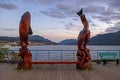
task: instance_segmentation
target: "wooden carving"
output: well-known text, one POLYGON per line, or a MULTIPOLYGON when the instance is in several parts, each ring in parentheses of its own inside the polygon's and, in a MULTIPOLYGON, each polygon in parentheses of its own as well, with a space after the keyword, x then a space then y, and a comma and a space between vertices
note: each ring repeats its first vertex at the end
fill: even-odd
POLYGON ((91 61, 90 52, 89 48, 87 48, 88 41, 90 40, 90 34, 89 25, 87 20, 84 14, 83 13, 83 9, 81 9, 78 13, 77 11, 77 15, 79 15, 83 25, 84 25, 84 26, 81 32, 79 33, 77 41, 78 49, 77 53, 77 57, 78 63, 76 64, 76 68, 81 69, 90 69, 91 67, 91 61))
POLYGON ((19 53, 20 59, 18 60, 18 64, 17 68, 20 69, 30 69, 32 66, 31 59, 32 61, 32 55, 27 47, 29 43, 28 40, 29 35, 31 35, 33 33, 30 25, 31 16, 29 12, 26 12, 22 15, 21 20, 19 26, 19 30, 20 42, 21 48, 19 49, 19 53))

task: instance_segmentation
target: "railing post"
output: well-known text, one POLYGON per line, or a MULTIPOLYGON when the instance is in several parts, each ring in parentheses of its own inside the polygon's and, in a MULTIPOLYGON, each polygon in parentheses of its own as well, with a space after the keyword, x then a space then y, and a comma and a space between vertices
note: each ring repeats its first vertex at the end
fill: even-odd
POLYGON ((74 59, 74 50, 73 52, 73 61, 74 59))
POLYGON ((61 62, 62 60, 62 49, 61 51, 61 62))
POLYGON ((48 62, 50 59, 50 50, 48 50, 48 62))
POLYGON ((37 51, 36 49, 36 54, 35 59, 37 62, 37 51))
POLYGON ((120 49, 119 51, 119 60, 120 58, 120 49))
POLYGON ((98 55, 99 57, 98 51, 97 49, 97 61, 98 59, 98 55))

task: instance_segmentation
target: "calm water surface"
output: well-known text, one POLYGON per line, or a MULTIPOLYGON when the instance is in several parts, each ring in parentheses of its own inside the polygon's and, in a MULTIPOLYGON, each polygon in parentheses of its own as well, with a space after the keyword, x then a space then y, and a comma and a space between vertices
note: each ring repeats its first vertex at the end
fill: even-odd
MULTIPOLYGON (((29 46, 27 47, 31 50, 77 50, 77 45, 45 45, 41 46, 29 46)), ((120 46, 89 46, 87 47, 91 50, 120 50, 120 46)), ((16 50, 17 50, 21 47, 12 47, 9 49, 16 50)))

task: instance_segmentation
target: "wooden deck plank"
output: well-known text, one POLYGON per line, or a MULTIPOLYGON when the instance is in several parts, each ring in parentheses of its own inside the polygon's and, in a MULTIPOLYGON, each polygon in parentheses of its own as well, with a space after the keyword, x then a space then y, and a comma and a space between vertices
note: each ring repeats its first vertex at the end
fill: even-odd
POLYGON ((114 66, 108 65, 106 66, 109 68, 107 68, 109 72, 112 76, 112 78, 116 78, 116 80, 119 79, 117 77, 118 75, 120 80, 120 74, 116 74, 119 73, 120 69, 120 68, 117 67, 120 67, 120 66, 116 65, 115 64, 113 69, 112 67, 114 66), (115 75, 112 75, 113 74, 115 75))
MULTIPOLYGON (((115 79, 117 80, 119 78, 116 78, 114 73, 112 72, 115 72, 115 69, 112 69, 111 71, 111 67, 110 67, 106 65, 106 68, 105 66, 101 66, 101 67, 107 69, 103 71, 105 72, 104 73, 110 72, 107 74, 103 74, 105 75, 108 77, 107 78, 114 80, 112 79, 115 79), (112 76, 108 76, 107 75, 111 75, 112 76)), ((114 66, 116 66, 115 64, 114 66)))
MULTIPOLYGON (((96 68, 97 71, 103 80, 106 80, 106 77, 108 80, 110 79, 113 80, 110 76, 113 76, 109 73, 107 66, 98 65, 99 66, 99 69, 98 68, 96 68), (100 69, 100 70, 99 69, 100 69)), ((113 75, 115 75, 113 74, 113 75)))
POLYGON ((93 70, 78 70, 76 69, 76 65, 72 64, 44 64, 45 65, 41 64, 35 64, 33 65, 33 69, 21 71, 20 70, 16 70, 16 65, 12 64, 6 64, 0 63, 0 80, 120 80, 120 65, 116 65, 113 63, 112 65, 111 63, 106 65, 98 64, 93 64, 93 70))

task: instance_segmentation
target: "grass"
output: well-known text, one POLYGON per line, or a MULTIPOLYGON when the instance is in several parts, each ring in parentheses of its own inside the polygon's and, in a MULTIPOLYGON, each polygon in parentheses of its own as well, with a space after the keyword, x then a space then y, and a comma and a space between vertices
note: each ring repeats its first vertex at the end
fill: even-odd
POLYGON ((17 59, 18 58, 18 54, 12 51, 7 48, 0 47, 0 59, 4 59, 5 55, 8 55, 9 57, 8 53, 12 54, 14 57, 14 59, 17 59))

